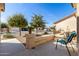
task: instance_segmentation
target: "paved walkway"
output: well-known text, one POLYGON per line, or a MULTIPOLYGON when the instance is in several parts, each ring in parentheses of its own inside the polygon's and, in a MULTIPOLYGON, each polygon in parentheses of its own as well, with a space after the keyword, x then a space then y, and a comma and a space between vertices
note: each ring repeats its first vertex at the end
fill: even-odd
POLYGON ((12 56, 10 55, 15 56, 68 56, 69 55, 67 51, 66 47, 60 46, 58 46, 58 49, 55 49, 55 44, 54 46, 53 42, 50 42, 39 46, 34 49, 25 49, 25 47, 20 43, 22 42, 20 42, 16 39, 8 39, 10 40, 5 40, 1 42, 3 43, 0 43, 0 55, 6 56, 4 55, 9 56, 7 55, 12 56))

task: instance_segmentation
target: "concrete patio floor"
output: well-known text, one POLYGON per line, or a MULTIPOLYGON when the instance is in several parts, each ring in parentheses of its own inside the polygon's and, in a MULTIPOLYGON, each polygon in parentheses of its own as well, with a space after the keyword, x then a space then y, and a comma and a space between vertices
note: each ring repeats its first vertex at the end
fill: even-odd
POLYGON ((55 44, 54 46, 53 42, 50 42, 39 46, 34 49, 26 49, 23 44, 16 39, 8 39, 10 40, 2 41, 2 43, 0 43, 0 55, 3 56, 68 56, 69 55, 67 50, 66 47, 60 46, 58 46, 58 49, 55 49, 55 44))
MULTIPOLYGON (((69 55, 67 50, 66 47, 58 46, 58 49, 55 48, 56 45, 53 44, 52 42, 50 42, 40 46, 36 47, 35 49, 30 49, 30 50, 26 49, 27 53, 26 52, 19 53, 19 55, 23 55, 24 54, 24 55, 28 55, 28 56, 68 56, 69 55), (27 54, 28 53, 28 54, 27 54)), ((18 54, 17 55, 18 55, 18 54)))
POLYGON ((23 45, 20 43, 22 42, 20 42, 15 38, 16 39, 12 39, 2 40, 0 44, 0 55, 4 56, 5 55, 16 55, 14 54, 18 53, 22 51, 25 51, 25 49, 23 45))

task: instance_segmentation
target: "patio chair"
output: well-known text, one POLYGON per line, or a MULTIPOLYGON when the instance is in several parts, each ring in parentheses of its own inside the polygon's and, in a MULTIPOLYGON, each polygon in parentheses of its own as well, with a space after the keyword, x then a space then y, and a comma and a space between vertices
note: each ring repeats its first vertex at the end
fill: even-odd
MULTIPOLYGON (((77 34, 75 31, 71 32, 69 36, 68 35, 66 39, 60 39, 62 40, 57 39, 56 49, 57 49, 58 43, 58 42, 65 45, 69 54, 70 55, 71 55, 68 48, 67 44, 70 43, 72 46, 71 42, 73 38, 77 36, 77 34)), ((73 47, 72 48, 74 51, 73 47)))

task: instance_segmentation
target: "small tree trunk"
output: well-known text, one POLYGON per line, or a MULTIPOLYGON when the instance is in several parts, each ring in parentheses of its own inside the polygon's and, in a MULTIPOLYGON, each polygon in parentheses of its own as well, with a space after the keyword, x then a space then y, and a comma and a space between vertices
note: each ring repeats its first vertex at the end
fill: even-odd
POLYGON ((29 34, 33 33, 32 32, 32 30, 30 26, 29 28, 29 34))
POLYGON ((19 34, 21 37, 21 28, 19 28, 19 34))
POLYGON ((36 28, 36 34, 38 34, 38 28, 36 28))
POLYGON ((10 32, 8 27, 7 30, 8 34, 10 32))

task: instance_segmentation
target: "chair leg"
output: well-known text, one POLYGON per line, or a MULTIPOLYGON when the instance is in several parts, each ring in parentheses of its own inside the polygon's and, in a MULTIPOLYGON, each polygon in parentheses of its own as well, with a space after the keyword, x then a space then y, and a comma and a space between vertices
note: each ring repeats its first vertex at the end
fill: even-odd
POLYGON ((70 52, 67 46, 67 43, 66 46, 69 56, 71 56, 70 52))
POLYGON ((58 42, 58 38, 56 42, 56 47, 55 48, 57 49, 58 42))
MULTIPOLYGON (((71 56, 70 52, 67 46, 67 43, 66 46, 69 56, 71 56)), ((57 50, 58 42, 58 38, 56 42, 56 47, 55 47, 57 50)))

